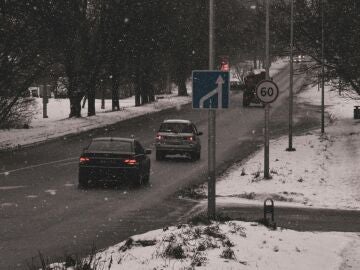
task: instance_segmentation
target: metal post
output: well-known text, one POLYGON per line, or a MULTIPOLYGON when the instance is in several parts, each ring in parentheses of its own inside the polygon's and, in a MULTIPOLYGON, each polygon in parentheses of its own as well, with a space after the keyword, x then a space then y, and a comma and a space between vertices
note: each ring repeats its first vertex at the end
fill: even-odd
POLYGON ((265 62, 266 68, 265 66, 266 72, 266 80, 269 80, 270 78, 269 71, 270 65, 269 48, 269 0, 266 0, 266 23, 265 27, 266 27, 265 31, 266 35, 266 57, 265 62))
POLYGON ((285 151, 294 151, 297 149, 293 148, 293 144, 292 139, 293 139, 292 135, 293 121, 293 32, 294 12, 294 0, 291 0, 291 17, 290 38, 290 79, 289 100, 289 136, 288 147, 285 151))
MULTIPOLYGON (((215 167, 215 153, 216 140, 215 133, 216 117, 216 113, 215 109, 209 109, 208 114, 208 219, 215 219, 216 204, 215 199, 216 192, 215 189, 216 185, 215 180, 216 182, 215 174, 216 176, 215 167)), ((214 60, 215 56, 214 43, 214 0, 209 0, 209 70, 214 70, 214 60)))
MULTIPOLYGON (((265 120, 264 141, 264 176, 265 180, 270 178, 269 167, 269 104, 265 104, 265 120)), ((269 0, 266 0, 266 26, 265 24, 266 30, 265 28, 266 36, 266 49, 265 47, 266 53, 265 65, 266 73, 266 80, 270 80, 269 71, 270 64, 269 53, 269 0)))
POLYGON ((321 71, 322 75, 321 82, 321 131, 322 135, 325 131, 324 128, 324 86, 324 0, 321 0, 321 40, 322 38, 321 45, 321 51, 322 55, 321 66, 321 71))

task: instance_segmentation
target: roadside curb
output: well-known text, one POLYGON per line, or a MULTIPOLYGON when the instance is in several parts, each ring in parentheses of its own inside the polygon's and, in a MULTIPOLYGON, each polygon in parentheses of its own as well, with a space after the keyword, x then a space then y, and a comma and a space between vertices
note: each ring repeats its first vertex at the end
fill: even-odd
MULTIPOLYGON (((275 201, 275 207, 274 211, 275 215, 275 221, 279 227, 299 231, 317 231, 360 232, 360 210, 349 210, 322 208, 301 207, 277 205, 275 201)), ((262 219, 264 214, 263 203, 259 201, 254 204, 230 203, 217 203, 217 212, 232 219, 245 221, 248 222, 256 222, 262 219)), ((207 199, 199 202, 186 214, 188 219, 201 213, 206 213, 207 205, 207 199)), ((181 219, 185 219, 184 215, 181 219)))
MULTIPOLYGON (((158 110, 150 112, 149 112, 124 119, 118 121, 110 124, 105 124, 104 126, 96 127, 81 131, 75 133, 70 130, 68 134, 56 136, 51 136, 51 138, 49 138, 39 139, 39 141, 30 143, 20 144, 19 144, 15 146, 6 147, 6 145, 3 149, 0 145, 0 153, 3 153, 15 151, 33 147, 46 143, 55 141, 60 140, 65 140, 68 138, 70 138, 78 136, 85 134, 89 132, 95 132, 102 129, 106 129, 125 121, 129 121, 140 118, 140 117, 144 117, 158 113, 176 109, 178 105, 174 105, 174 106, 169 107, 162 110, 158 110)), ((188 102, 181 104, 181 106, 185 106, 190 104, 192 102, 188 102)))

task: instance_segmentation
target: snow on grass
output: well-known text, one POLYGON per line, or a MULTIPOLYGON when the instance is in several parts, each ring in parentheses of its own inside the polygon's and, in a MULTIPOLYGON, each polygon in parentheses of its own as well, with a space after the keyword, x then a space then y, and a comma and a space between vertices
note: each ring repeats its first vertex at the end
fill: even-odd
MULTIPOLYGON (((174 107, 179 108, 183 105, 191 102, 192 87, 190 79, 186 84, 187 91, 190 96, 182 97, 177 96, 177 88, 173 85, 172 94, 164 94, 160 95, 162 98, 153 103, 142 106, 135 107, 135 99, 132 97, 120 100, 120 111, 114 112, 111 111, 111 100, 105 100, 105 109, 101 109, 101 99, 96 99, 96 116, 86 117, 87 111, 87 102, 82 112, 83 118, 68 118, 70 106, 68 99, 49 99, 49 103, 47 104, 48 118, 43 118, 43 112, 42 99, 36 98, 35 116, 29 129, 20 129, 0 130, 0 149, 12 148, 44 141, 50 139, 56 138, 70 134, 78 133, 96 128, 103 127, 120 121, 174 107)), ((288 62, 280 59, 273 63, 270 70, 271 74, 275 74, 281 70, 288 62)))
POLYGON ((276 75, 278 73, 287 65, 289 60, 285 58, 280 58, 275 61, 276 62, 271 63, 271 67, 269 71, 270 78, 276 75))
MULTIPOLYGON (((162 95, 163 99, 158 99, 156 102, 142 106, 135 107, 134 101, 134 97, 120 100, 121 111, 111 112, 111 100, 106 100, 105 110, 101 109, 101 100, 96 100, 96 116, 68 119, 70 105, 68 99, 49 99, 48 108, 48 118, 42 118, 42 105, 40 97, 37 100, 36 114, 29 129, 20 129, 0 130, 0 149, 17 147, 17 146, 35 143, 70 134, 78 133, 96 128, 103 127, 124 120, 138 116, 174 107, 179 107, 190 102, 191 96, 181 97, 174 94, 162 95)), ((83 115, 87 113, 86 105, 82 112, 83 115)))
MULTIPOLYGON (((250 203, 257 203, 269 197, 274 199, 277 204, 285 204, 342 209, 360 209, 360 182, 357 178, 360 174, 360 139, 359 120, 353 120, 353 106, 360 103, 346 96, 339 96, 337 91, 330 91, 330 87, 327 87, 325 100, 326 110, 330 117, 330 123, 325 129, 325 135, 321 135, 319 130, 300 136, 293 137, 293 145, 296 149, 295 153, 284 151, 288 146, 288 137, 286 136, 270 141, 270 173, 273 179, 267 180, 263 178, 263 163, 264 155, 263 150, 258 151, 246 161, 235 165, 226 172, 217 183, 218 202, 225 203, 233 202, 250 203)), ((317 91, 317 87, 312 87, 297 97, 297 102, 305 102, 313 104, 320 104, 321 93, 317 91)), ((208 191, 205 186, 203 192, 208 191)))
MULTIPOLYGON (((231 269, 266 270, 270 269, 283 270, 301 270, 306 269, 327 270, 338 269, 343 262, 341 254, 345 248, 352 244, 352 239, 355 234, 349 233, 337 233, 298 232, 284 229, 272 230, 256 223, 249 223, 237 221, 231 221, 223 223, 214 222, 209 225, 200 225, 194 226, 186 225, 151 231, 144 234, 134 236, 118 244, 96 254, 93 260, 100 269, 116 270, 125 269, 195 269, 231 269)), ((56 264, 57 268, 53 264, 53 269, 66 269, 60 264, 56 264)))

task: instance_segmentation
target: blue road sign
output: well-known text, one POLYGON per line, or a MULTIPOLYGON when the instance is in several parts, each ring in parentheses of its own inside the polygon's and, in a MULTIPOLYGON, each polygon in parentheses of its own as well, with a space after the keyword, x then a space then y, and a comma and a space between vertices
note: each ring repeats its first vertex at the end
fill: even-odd
POLYGON ((201 70, 199 71, 193 71, 192 74, 193 108, 201 108, 211 109, 209 108, 217 109, 228 108, 229 104, 229 72, 219 71, 207 71, 201 70))

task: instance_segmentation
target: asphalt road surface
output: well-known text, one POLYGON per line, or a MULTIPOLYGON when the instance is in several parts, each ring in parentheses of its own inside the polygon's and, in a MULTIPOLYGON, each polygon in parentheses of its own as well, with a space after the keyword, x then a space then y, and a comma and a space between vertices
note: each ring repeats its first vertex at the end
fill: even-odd
MULTIPOLYGON (((131 235, 179 222, 195 204, 190 201, 176 199, 175 193, 183 187, 206 181, 207 175, 207 111, 193 110, 190 104, 177 109, 171 109, 125 121, 111 126, 72 136, 63 137, 53 141, 11 152, 0 152, 0 269, 24 269, 25 262, 38 255, 38 251, 52 258, 74 253, 81 254, 90 250, 93 244, 99 249, 119 242, 131 235), (125 186, 118 189, 101 187, 85 190, 77 189, 78 159, 82 149, 87 145, 91 137, 104 136, 126 136, 135 135, 145 147, 153 148, 153 141, 160 122, 172 118, 191 119, 197 126, 199 131, 203 131, 202 142, 202 158, 194 163, 185 158, 176 157, 159 162, 155 160, 155 153, 151 154, 152 169, 151 170, 150 185, 132 189, 125 186)), ((234 162, 242 159, 262 145, 263 139, 262 130, 264 122, 264 109, 258 105, 242 108, 242 96, 240 92, 231 92, 230 109, 217 112, 217 147, 216 152, 217 170, 219 174, 234 162)), ((280 96, 272 106, 270 128, 272 137, 287 133, 288 123, 288 113, 287 96, 289 71, 287 66, 274 79, 280 90, 280 96)), ((294 109, 296 114, 294 133, 313 128, 317 125, 319 108, 302 105, 294 109)), ((295 77, 294 89, 299 90, 304 82, 304 75, 295 77)))

